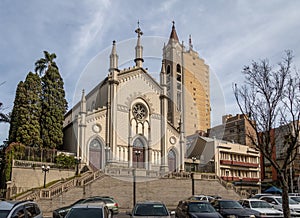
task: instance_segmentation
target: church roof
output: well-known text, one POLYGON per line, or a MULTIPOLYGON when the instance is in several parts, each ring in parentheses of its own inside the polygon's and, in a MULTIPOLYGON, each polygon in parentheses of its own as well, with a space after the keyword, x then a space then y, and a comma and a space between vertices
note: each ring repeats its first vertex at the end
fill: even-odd
POLYGON ((170 39, 174 39, 175 41, 179 41, 178 36, 176 32, 175 26, 175 22, 173 20, 173 24, 172 29, 170 36, 170 39))

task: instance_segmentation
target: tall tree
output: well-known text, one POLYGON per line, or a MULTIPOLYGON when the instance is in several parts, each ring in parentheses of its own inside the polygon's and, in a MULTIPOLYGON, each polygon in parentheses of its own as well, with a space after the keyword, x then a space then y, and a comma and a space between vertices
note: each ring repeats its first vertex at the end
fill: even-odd
POLYGON ((56 58, 56 54, 54 53, 50 54, 48 51, 44 51, 44 58, 42 58, 36 61, 35 64, 35 72, 38 72, 41 77, 49 68, 54 68, 58 70, 58 68, 54 60, 56 58))
POLYGON ((240 87, 234 85, 234 92, 238 106, 254 129, 256 134, 249 137, 258 150, 259 149, 264 158, 268 160, 277 172, 279 182, 283 191, 282 195, 283 201, 283 207, 284 217, 290 217, 290 213, 288 200, 289 180, 288 170, 296 157, 299 146, 298 140, 300 127, 299 125, 300 111, 300 78, 297 72, 291 71, 291 66, 293 58, 291 51, 286 51, 286 54, 282 61, 279 63, 277 68, 271 65, 267 59, 259 61, 253 61, 250 66, 245 66, 242 72, 245 76, 245 83, 240 87), (281 155, 280 159, 276 158, 281 155))
POLYGON ((9 135, 8 144, 12 143, 13 142, 17 142, 17 134, 18 126, 20 125, 19 120, 20 122, 20 110, 22 106, 25 102, 25 97, 24 95, 25 91, 24 82, 22 81, 20 81, 17 87, 16 92, 14 103, 14 106, 11 115, 10 127, 9 131, 9 135))
POLYGON ((42 69, 44 72, 44 76, 40 79, 42 79, 42 111, 40 123, 41 123, 41 137, 43 141, 43 146, 46 148, 57 148, 61 146, 63 142, 63 125, 64 115, 67 109, 67 102, 65 98, 64 84, 59 72, 58 68, 54 60, 57 56, 53 53, 51 54, 45 51, 44 52, 45 57, 39 60, 35 63, 37 71, 41 72, 42 69))
POLYGON ((40 128, 41 106, 41 93, 42 91, 41 80, 38 74, 36 74, 29 72, 24 83, 25 98, 23 103, 19 109, 20 114, 19 115, 19 123, 17 132, 16 141, 20 142, 27 146, 32 146, 37 145, 41 146, 42 142, 40 137, 40 133, 41 127, 40 128))

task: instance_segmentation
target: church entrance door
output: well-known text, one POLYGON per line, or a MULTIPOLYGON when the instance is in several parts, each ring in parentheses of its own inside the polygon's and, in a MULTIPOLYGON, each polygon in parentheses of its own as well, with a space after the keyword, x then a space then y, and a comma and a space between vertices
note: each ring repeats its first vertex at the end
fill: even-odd
POLYGON ((133 167, 136 168, 144 168, 144 153, 145 153, 143 148, 137 147, 133 147, 133 167))

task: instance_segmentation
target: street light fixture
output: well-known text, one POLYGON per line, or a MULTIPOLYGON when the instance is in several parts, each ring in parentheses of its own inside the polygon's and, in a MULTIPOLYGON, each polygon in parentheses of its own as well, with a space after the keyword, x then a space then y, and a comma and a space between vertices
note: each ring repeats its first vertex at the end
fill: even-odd
POLYGON ((48 166, 42 165, 42 171, 44 174, 44 186, 43 186, 45 189, 46 185, 46 173, 48 172, 49 173, 50 168, 49 164, 48 166))
POLYGON ((77 176, 79 173, 79 165, 81 161, 81 158, 77 156, 75 157, 76 171, 75 175, 77 176))
POLYGON ((141 153, 141 151, 139 150, 135 150, 134 152, 137 158, 136 159, 137 161, 136 168, 139 168, 139 157, 141 153))
POLYGON ((196 168, 195 165, 195 161, 198 159, 196 157, 192 157, 193 165, 193 169, 194 173, 196 171, 195 168, 196 168))

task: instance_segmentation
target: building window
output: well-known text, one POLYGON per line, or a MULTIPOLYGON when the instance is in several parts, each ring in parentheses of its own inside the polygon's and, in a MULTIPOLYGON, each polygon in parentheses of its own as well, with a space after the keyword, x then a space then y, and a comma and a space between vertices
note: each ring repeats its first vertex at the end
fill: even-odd
POLYGON ((170 74, 171 69, 170 71, 170 65, 168 65, 167 68, 167 74, 170 74))
POLYGON ((181 67, 178 63, 177 65, 177 73, 180 73, 181 75, 181 67))

